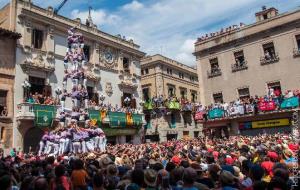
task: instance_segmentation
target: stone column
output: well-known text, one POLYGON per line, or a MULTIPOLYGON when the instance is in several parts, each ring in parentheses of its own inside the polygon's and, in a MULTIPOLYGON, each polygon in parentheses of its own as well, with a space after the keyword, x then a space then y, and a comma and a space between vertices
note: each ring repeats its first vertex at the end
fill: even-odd
POLYGON ((156 79, 155 77, 156 83, 156 96, 164 95, 164 86, 163 77, 162 66, 159 64, 158 63, 155 67, 156 79))

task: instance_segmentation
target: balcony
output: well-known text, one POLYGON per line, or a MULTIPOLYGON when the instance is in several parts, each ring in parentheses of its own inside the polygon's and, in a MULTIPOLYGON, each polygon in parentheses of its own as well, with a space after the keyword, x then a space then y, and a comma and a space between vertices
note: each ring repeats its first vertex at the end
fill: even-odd
POLYGON ((219 68, 215 68, 217 69, 212 69, 209 71, 207 71, 208 78, 212 78, 215 77, 223 75, 222 74, 221 69, 219 68))
POLYGON ((293 51, 293 56, 296 57, 300 57, 300 48, 295 48, 293 51))
POLYGON ((231 65, 232 71, 233 72, 237 72, 243 70, 247 70, 248 68, 247 62, 245 61, 243 62, 238 64, 238 63, 233 64, 231 65))
POLYGON ((136 89, 138 86, 137 82, 136 77, 135 78, 132 74, 125 72, 121 72, 119 76, 120 80, 119 85, 120 87, 127 88, 136 89))
POLYGON ((87 79, 89 79, 89 80, 97 82, 100 81, 101 78, 100 75, 95 73, 96 72, 90 71, 86 71, 85 76, 86 74, 87 79))
POLYGON ((277 53, 274 54, 268 57, 266 56, 262 56, 260 59, 261 66, 262 65, 266 65, 275 63, 279 61, 279 57, 277 53))
POLYGON ((17 120, 33 120, 35 116, 34 112, 33 111, 33 105, 29 103, 20 103, 22 104, 18 104, 18 111, 16 117, 17 120))
MULTIPOLYGON (((18 121, 23 120, 34 120, 35 118, 35 113, 33 107, 34 105, 38 105, 37 104, 27 103, 21 103, 17 105, 17 111, 16 118, 18 121)), ((47 108, 52 107, 54 106, 46 105, 40 105, 45 107, 43 108, 45 109, 49 109, 47 108)), ((54 108, 54 112, 58 113, 57 110, 60 106, 55 106, 54 108)), ((54 119, 58 116, 56 115, 55 114, 54 119)))
POLYGON ((55 71, 55 67, 54 63, 52 63, 47 60, 45 60, 41 54, 38 54, 37 56, 31 59, 32 58, 28 58, 23 62, 21 64, 22 68, 28 70, 34 69, 39 70, 41 70, 47 72, 53 72, 55 71))

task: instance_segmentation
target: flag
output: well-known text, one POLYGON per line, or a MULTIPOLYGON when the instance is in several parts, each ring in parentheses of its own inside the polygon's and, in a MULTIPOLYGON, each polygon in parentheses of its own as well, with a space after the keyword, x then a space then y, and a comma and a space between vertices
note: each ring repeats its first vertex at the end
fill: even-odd
POLYGON ((88 110, 88 112, 90 120, 91 125, 94 126, 98 125, 99 128, 101 125, 102 119, 101 121, 101 117, 100 113, 101 114, 99 110, 88 110))
POLYGON ((33 107, 33 111, 35 115, 34 125, 38 127, 51 127, 53 120, 56 114, 56 107, 51 105, 42 105, 34 104, 33 107))

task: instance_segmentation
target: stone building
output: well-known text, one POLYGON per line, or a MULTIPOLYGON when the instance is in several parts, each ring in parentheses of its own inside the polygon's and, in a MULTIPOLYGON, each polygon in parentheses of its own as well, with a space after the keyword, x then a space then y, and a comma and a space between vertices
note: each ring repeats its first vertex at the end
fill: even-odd
MULTIPOLYGON (((150 98, 151 99, 160 98, 162 95, 164 99, 175 96, 179 99, 183 98, 188 100, 190 102, 198 102, 199 93, 198 92, 198 78, 196 69, 188 66, 166 57, 158 54, 159 55, 148 56, 141 60, 141 71, 142 79, 141 77, 142 90, 144 99, 150 98)), ((146 139, 154 141, 160 140, 161 141, 169 140, 173 138, 181 139, 183 137, 196 137, 200 135, 200 126, 196 126, 194 121, 192 112, 176 111, 172 112, 169 114, 161 114, 158 109, 153 117, 150 112, 144 114, 148 123, 146 131, 146 139)))
MULTIPOLYGON (((34 116, 29 105, 22 103, 25 94, 28 90, 32 93, 38 92, 51 96, 55 96, 55 88, 61 87, 64 74, 64 57, 66 53, 67 45, 67 30, 72 27, 76 27, 78 31, 83 34, 85 42, 84 52, 88 60, 88 71, 84 74, 88 77, 87 86, 89 97, 107 104, 122 105, 124 97, 130 97, 134 105, 138 107, 141 99, 140 73, 140 60, 145 54, 139 50, 139 46, 131 40, 127 40, 120 36, 114 36, 99 30, 96 25, 93 24, 91 19, 84 25, 79 18, 74 20, 55 14, 52 7, 46 9, 36 6, 29 0, 13 0, 0 10, 1 19, 0 26, 20 33, 23 37, 17 42, 15 67, 14 100, 14 114, 15 116, 13 128, 13 146, 22 148, 30 146, 37 143, 42 131, 33 125, 34 116), (24 81, 28 81, 31 85, 30 89, 24 88, 24 81), (104 100, 99 100, 99 96, 103 94, 104 100)), ((138 138, 136 129, 111 129, 109 133, 108 141, 116 141, 116 136, 119 136, 119 143, 138 138)), ((66 107, 70 108, 71 100, 66 100, 66 107)))
POLYGON ((15 52, 17 41, 21 36, 21 35, 15 32, 1 28, 0 29, 0 87, 0 140, 1 148, 5 150, 12 146, 12 141, 11 137, 13 129, 14 107, 14 102, 13 98, 14 94, 14 89, 15 67, 15 52))
MULTIPOLYGON (((198 62, 197 66, 199 79, 200 95, 200 100, 205 106, 215 102, 225 102, 229 103, 238 99, 248 98, 255 95, 262 96, 266 95, 269 88, 283 92, 290 90, 300 89, 300 8, 295 10, 281 14, 273 7, 268 9, 264 6, 261 11, 256 13, 256 22, 249 25, 240 24, 231 26, 214 33, 208 34, 199 38, 195 44, 195 50, 194 54, 198 62)), ((238 117, 225 118, 206 122, 203 125, 209 129, 215 129, 220 136, 222 130, 229 128, 230 135, 239 133, 249 135, 261 133, 262 131, 272 133, 280 131, 291 131, 291 123, 293 110, 288 109, 276 111, 268 112, 257 115, 249 115, 238 117), (255 129, 245 130, 239 131, 239 128, 245 128, 259 124, 262 126, 255 129)))
POLYGON ((199 38, 195 45, 195 54, 198 64, 197 66, 199 78, 200 96, 201 103, 207 105, 211 103, 220 101, 229 102, 237 99, 256 95, 261 96, 266 94, 268 87, 279 89, 283 92, 287 90, 300 89, 300 75, 299 71, 300 67, 299 63, 300 59, 300 9, 281 14, 274 8, 264 8, 256 14, 256 22, 249 25, 240 24, 240 26, 235 25, 203 37, 199 38))

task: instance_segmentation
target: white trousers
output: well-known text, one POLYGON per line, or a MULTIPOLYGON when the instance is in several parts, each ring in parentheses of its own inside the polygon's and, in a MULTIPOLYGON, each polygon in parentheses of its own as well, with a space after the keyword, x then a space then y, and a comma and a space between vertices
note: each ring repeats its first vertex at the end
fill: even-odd
POLYGON ((40 141, 39 144, 39 150, 38 155, 41 156, 41 153, 42 155, 44 148, 45 150, 45 145, 44 141, 40 141))
POLYGON ((68 152, 69 150, 71 153, 72 148, 71 150, 72 146, 71 145, 71 140, 68 138, 66 138, 65 141, 64 149, 64 153, 68 152))
POLYGON ((64 111, 65 107, 65 101, 60 101, 61 105, 61 110, 64 111))
POLYGON ((97 136, 95 137, 94 138, 94 148, 96 149, 100 149, 100 138, 101 137, 97 136))
POLYGON ((76 153, 81 153, 81 143, 79 142, 73 142, 73 153, 78 154, 76 153))
POLYGON ((81 151, 82 153, 86 153, 87 151, 86 145, 86 141, 83 140, 81 143, 81 151))
POLYGON ((94 142, 92 138, 91 140, 86 142, 86 145, 87 151, 92 152, 90 151, 94 151, 94 142))
POLYGON ((62 85, 63 83, 63 88, 64 90, 67 89, 67 81, 63 81, 62 85))
POLYGON ((53 143, 49 141, 46 142, 45 154, 50 154, 53 148, 53 143))
POLYGON ((59 149, 58 154, 61 155, 64 153, 65 148, 65 144, 66 140, 63 138, 61 138, 59 142, 59 149))
POLYGON ((58 155, 59 151, 59 143, 53 143, 54 152, 53 153, 54 155, 58 155))

